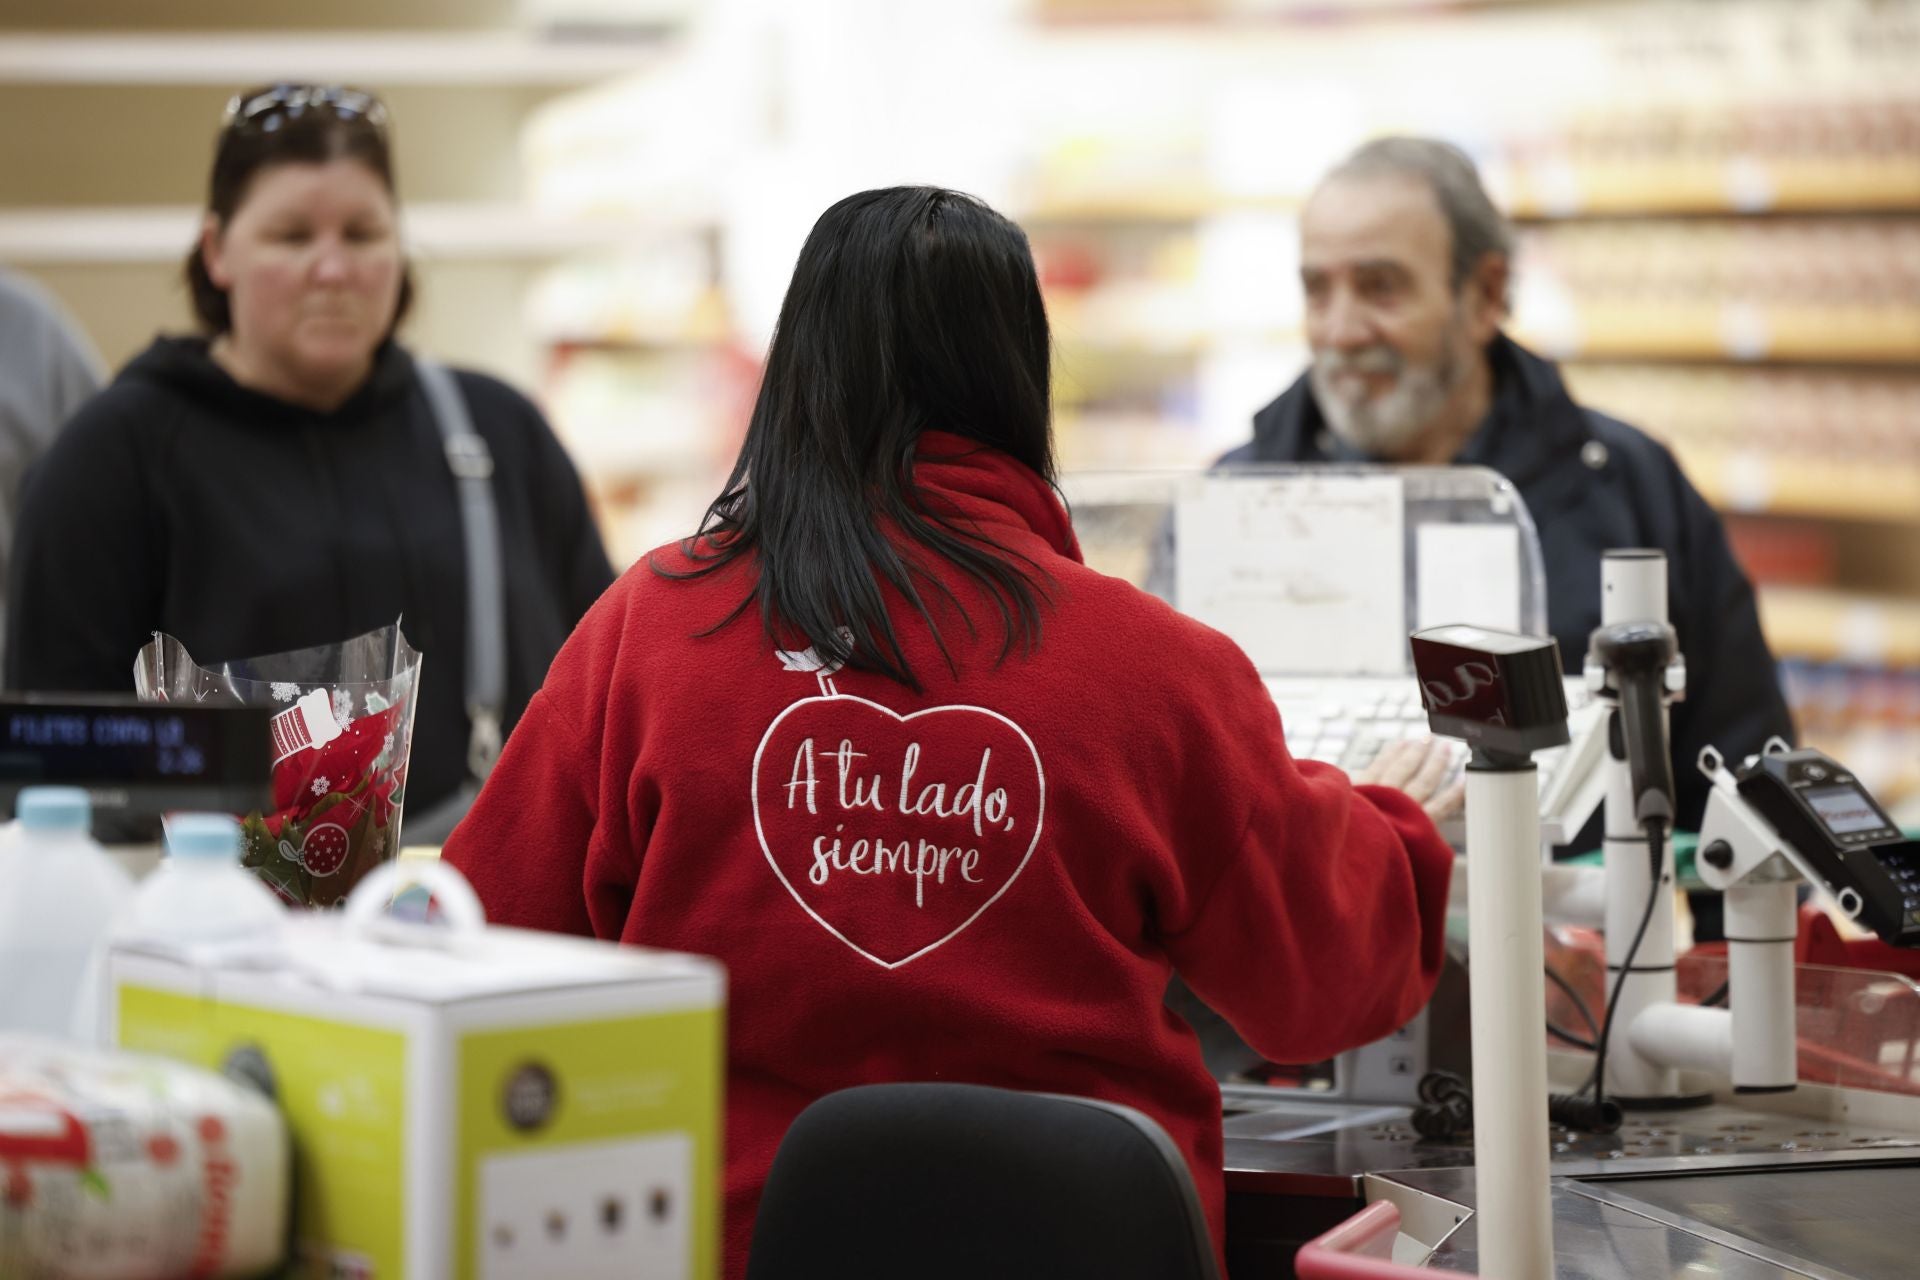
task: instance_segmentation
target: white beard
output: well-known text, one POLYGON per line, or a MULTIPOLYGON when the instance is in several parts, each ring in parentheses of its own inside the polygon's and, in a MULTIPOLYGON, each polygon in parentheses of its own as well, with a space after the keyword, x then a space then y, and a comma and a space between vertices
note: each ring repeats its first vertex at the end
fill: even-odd
POLYGON ((1370 347, 1352 355, 1329 351, 1315 355, 1310 371, 1310 384, 1325 420, 1336 436, 1370 457, 1394 460, 1432 423, 1460 382, 1466 363, 1458 357, 1457 332, 1450 335, 1442 354, 1429 364, 1411 365, 1397 352, 1385 346, 1370 347), (1395 379, 1386 392, 1369 398, 1351 396, 1340 389, 1342 375, 1349 373, 1387 373, 1395 379))

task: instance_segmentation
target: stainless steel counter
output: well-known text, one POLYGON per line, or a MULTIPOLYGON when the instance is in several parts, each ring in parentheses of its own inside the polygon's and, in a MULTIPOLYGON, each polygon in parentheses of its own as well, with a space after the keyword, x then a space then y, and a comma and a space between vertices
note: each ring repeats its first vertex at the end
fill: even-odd
MULTIPOLYGON (((1830 1090, 1805 1090, 1750 1107, 1727 1102, 1685 1111, 1631 1113, 1619 1133, 1604 1137, 1554 1130, 1553 1204, 1557 1280, 1639 1280, 1659 1276, 1773 1280, 1801 1277, 1907 1280, 1920 1274, 1920 1122, 1920 1102, 1859 1099, 1830 1090)), ((1402 1209, 1403 1234, 1422 1245, 1434 1270, 1472 1273, 1477 1261, 1471 1145, 1419 1140, 1406 1109, 1317 1102, 1262 1089, 1228 1086, 1224 1091, 1227 1186, 1234 1197, 1282 1197, 1298 1203, 1391 1199, 1402 1209)))

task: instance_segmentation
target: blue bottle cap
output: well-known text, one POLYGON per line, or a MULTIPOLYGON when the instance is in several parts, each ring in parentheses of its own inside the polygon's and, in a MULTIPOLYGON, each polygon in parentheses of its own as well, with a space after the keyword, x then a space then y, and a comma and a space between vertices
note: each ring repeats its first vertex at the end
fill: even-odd
POLYGON ((16 802, 16 816, 24 828, 37 831, 88 832, 91 827, 91 800, 85 789, 63 786, 35 786, 22 789, 16 802))
POLYGON ((166 842, 171 855, 182 858, 239 860, 241 846, 241 833, 239 825, 230 815, 219 813, 183 813, 169 818, 166 823, 166 842))

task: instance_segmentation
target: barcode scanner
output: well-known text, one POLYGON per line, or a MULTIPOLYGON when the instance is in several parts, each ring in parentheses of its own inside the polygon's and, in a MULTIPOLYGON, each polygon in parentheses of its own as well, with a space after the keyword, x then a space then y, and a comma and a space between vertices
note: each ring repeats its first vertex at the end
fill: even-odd
POLYGON ((1618 696, 1623 742, 1637 822, 1644 826, 1653 821, 1671 831, 1676 806, 1675 787, 1662 712, 1667 668, 1677 652, 1676 634, 1670 624, 1654 622, 1630 622, 1601 627, 1591 634, 1590 650, 1609 674, 1618 696))

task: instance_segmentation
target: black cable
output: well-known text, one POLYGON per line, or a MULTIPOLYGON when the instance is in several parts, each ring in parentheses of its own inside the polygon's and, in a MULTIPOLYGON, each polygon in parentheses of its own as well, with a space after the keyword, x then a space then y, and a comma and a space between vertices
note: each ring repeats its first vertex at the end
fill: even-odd
POLYGON ((1567 1128, 1602 1135, 1611 1134, 1619 1129, 1625 1116, 1618 1103, 1613 1101, 1597 1102, 1578 1094, 1551 1094, 1548 1101, 1549 1121, 1567 1128))
POLYGON ((1596 1051, 1596 1042, 1568 1031, 1549 1020, 1545 1023, 1547 1032, 1554 1037, 1578 1048, 1590 1051, 1596 1051))
MULTIPOLYGON (((1412 1122, 1417 1132, 1428 1140, 1447 1141, 1461 1138, 1472 1129, 1472 1087, 1456 1073, 1438 1070, 1426 1074, 1419 1083, 1419 1104, 1414 1108, 1412 1122)), ((1583 1094, 1593 1085, 1591 1080, 1573 1095, 1556 1094, 1549 1097, 1549 1117, 1554 1123, 1602 1134, 1617 1131, 1621 1122, 1620 1108, 1601 1099, 1588 1100, 1583 1094)), ((1589 1029, 1597 1038, 1602 1030, 1583 998, 1563 976, 1544 964, 1543 973, 1570 999, 1589 1029)), ((1597 1053, 1596 1042, 1566 1030, 1549 1020, 1545 1025, 1549 1034, 1581 1049, 1597 1053)))
POLYGON ((1420 1104, 1414 1108, 1411 1119, 1413 1125, 1423 1138, 1441 1141, 1457 1139, 1471 1131, 1473 1120, 1472 1096, 1471 1087, 1464 1078, 1453 1072, 1434 1069, 1423 1076, 1418 1085, 1420 1104))
POLYGON ((1665 826, 1659 818, 1646 821, 1645 829, 1651 864, 1648 900, 1609 997, 1595 1052, 1596 1060, 1592 1079, 1580 1092, 1593 1089, 1595 1108, 1605 1107, 1604 1068, 1618 1002, 1658 903, 1663 884, 1665 826))
POLYGON ((1717 989, 1699 1002, 1702 1007, 1708 1007, 1724 1005, 1730 992, 1730 983, 1724 980, 1717 989))
MULTIPOLYGON (((1590 1036, 1597 1039, 1599 1032, 1599 1026, 1587 1004, 1579 993, 1566 978, 1547 966, 1544 970, 1546 977, 1556 985, 1570 1000, 1586 1025, 1590 1036)), ((1582 1047, 1593 1048, 1592 1043, 1583 1043, 1582 1047)), ((1562 1034, 1562 1039, 1570 1039, 1562 1034)), ((1573 1043, 1582 1043, 1575 1039, 1573 1043)), ((1548 1029, 1553 1030, 1550 1023, 1548 1029)))

